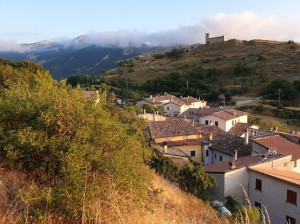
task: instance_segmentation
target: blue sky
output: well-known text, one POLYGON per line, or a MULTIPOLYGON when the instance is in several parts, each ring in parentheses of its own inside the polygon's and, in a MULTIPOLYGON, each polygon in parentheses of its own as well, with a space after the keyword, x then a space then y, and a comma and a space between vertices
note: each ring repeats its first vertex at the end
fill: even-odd
POLYGON ((210 32, 214 35, 228 34, 229 38, 246 39, 260 38, 265 39, 292 39, 300 42, 300 15, 299 11, 300 5, 300 0, 288 0, 284 1, 274 0, 253 0, 249 1, 231 0, 214 0, 210 2, 199 0, 123 0, 112 0, 108 1, 94 0, 0 0, 0 41, 7 43, 27 43, 34 42, 44 39, 57 40, 67 40, 85 34, 92 36, 93 41, 99 40, 99 42, 120 41, 129 42, 132 37, 133 42, 147 42, 155 44, 165 44, 169 41, 174 43, 181 42, 188 44, 203 41, 204 32, 210 32))

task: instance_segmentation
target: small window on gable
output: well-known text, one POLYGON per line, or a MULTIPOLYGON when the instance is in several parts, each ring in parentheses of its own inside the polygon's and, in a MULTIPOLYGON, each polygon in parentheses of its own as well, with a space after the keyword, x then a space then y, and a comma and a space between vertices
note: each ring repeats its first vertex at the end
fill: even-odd
POLYGON ((208 125, 209 123, 209 121, 207 120, 205 120, 205 125, 208 125))
POLYGON ((218 121, 215 121, 215 126, 218 126, 218 121))
POLYGON ((286 223, 291 224, 296 224, 296 219, 289 216, 286 216, 286 223))
POLYGON ((292 190, 287 190, 287 202, 292 203, 290 204, 295 204, 296 206, 297 202, 297 192, 291 191, 292 190))
POLYGON ((209 150, 206 150, 206 155, 208 158, 209 154, 209 150))
POLYGON ((219 161, 223 161, 222 155, 219 156, 219 161))
POLYGON ((255 188, 256 190, 261 191, 262 191, 262 180, 258 179, 256 179, 255 188))
POLYGON ((190 155, 191 157, 195 157, 195 151, 190 151, 190 155))

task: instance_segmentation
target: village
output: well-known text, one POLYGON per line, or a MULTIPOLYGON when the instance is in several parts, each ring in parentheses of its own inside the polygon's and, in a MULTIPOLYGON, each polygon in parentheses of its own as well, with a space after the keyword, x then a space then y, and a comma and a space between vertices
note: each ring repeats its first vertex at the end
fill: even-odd
POLYGON ((140 106, 148 104, 154 107, 164 107, 162 116, 156 112, 152 114, 147 113, 139 114, 138 117, 148 120, 149 143, 156 152, 168 158, 181 167, 190 161, 203 163, 205 172, 216 178, 217 185, 212 188, 211 192, 221 205, 225 203, 228 195, 241 205, 246 205, 250 201, 251 205, 259 208, 262 216, 269 217, 272 223, 284 223, 286 219, 293 223, 300 219, 300 214, 298 210, 300 190, 300 136, 281 132, 276 126, 270 130, 262 130, 257 126, 248 123, 248 113, 229 108, 215 108, 207 106, 206 101, 189 96, 180 98, 166 93, 162 95, 152 96, 138 102, 140 106))

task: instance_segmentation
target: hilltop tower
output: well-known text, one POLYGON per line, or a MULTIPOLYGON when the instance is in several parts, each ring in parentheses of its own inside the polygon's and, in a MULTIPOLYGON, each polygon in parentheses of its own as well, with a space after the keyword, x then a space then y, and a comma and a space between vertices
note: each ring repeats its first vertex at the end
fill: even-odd
POLYGON ((205 44, 208 44, 209 42, 210 37, 210 33, 206 33, 205 36, 205 44))

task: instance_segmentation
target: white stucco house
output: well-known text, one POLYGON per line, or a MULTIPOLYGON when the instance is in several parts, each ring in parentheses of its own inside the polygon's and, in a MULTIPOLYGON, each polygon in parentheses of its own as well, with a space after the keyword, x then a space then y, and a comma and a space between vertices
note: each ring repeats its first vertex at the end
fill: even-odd
POLYGON ((180 115, 180 117, 190 119, 188 120, 193 120, 199 123, 200 124, 209 125, 213 125, 217 126, 223 130, 227 132, 233 127, 237 124, 241 123, 246 124, 248 123, 248 113, 246 112, 239 111, 234 109, 212 108, 202 108, 198 109, 189 109, 180 115))
POLYGON ((226 197, 230 196, 239 203, 243 205, 247 204, 245 192, 249 194, 249 168, 254 168, 269 169, 274 168, 283 169, 288 170, 286 169, 292 170, 293 166, 293 163, 291 163, 291 156, 275 155, 277 156, 249 156, 238 158, 234 161, 220 163, 209 165, 204 167, 205 171, 216 178, 218 184, 212 188, 212 192, 217 198, 224 201, 226 197))
POLYGON ((267 213, 270 218, 271 224, 277 224, 288 223, 293 224, 300 223, 300 174, 292 171, 286 170, 268 169, 264 169, 258 167, 254 168, 249 168, 249 198, 252 205, 260 208, 263 214, 267 217, 267 213))
POLYGON ((206 106, 206 101, 192 97, 189 96, 185 97, 181 97, 179 98, 174 96, 170 94, 167 94, 163 95, 154 97, 150 96, 149 98, 146 98, 136 103, 141 106, 145 104, 149 104, 155 107, 160 106, 164 107, 164 115, 167 116, 173 116, 175 117, 182 113, 190 108, 201 108, 206 106))

